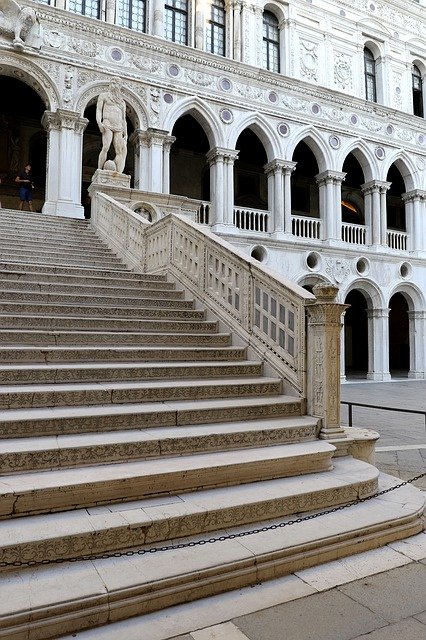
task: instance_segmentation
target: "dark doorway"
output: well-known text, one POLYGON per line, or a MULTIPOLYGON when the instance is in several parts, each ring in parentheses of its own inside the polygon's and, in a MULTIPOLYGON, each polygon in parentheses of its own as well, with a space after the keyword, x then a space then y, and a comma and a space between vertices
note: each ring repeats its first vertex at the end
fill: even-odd
POLYGON ((172 194, 185 196, 198 200, 210 201, 210 170, 206 155, 210 148, 207 136, 202 127, 193 116, 187 114, 178 119, 173 127, 172 134, 176 139, 172 146, 170 154, 170 190, 172 194))
POLYGON ((345 304, 351 305, 346 311, 344 318, 345 344, 345 371, 346 375, 360 377, 366 377, 368 370, 368 332, 367 301, 363 293, 358 290, 353 290, 346 297, 345 304))
POLYGON ((238 153, 238 158, 235 162, 234 179, 234 202, 237 207, 245 207, 253 209, 268 210, 268 201, 267 180, 263 166, 267 163, 267 157, 266 152, 262 143, 254 132, 249 129, 245 129, 240 135, 237 141, 236 146, 238 153))
POLYGON ((315 177, 319 171, 318 165, 315 157, 313 153, 306 143, 302 141, 296 147, 294 151, 292 160, 297 163, 296 167, 291 178, 291 191, 292 213, 296 215, 306 216, 320 218, 319 203, 319 191, 315 177))
POLYGON ((341 188, 342 199, 341 203, 342 209, 342 223, 365 225, 364 210, 364 197, 360 186, 365 182, 363 171, 360 164, 352 153, 347 156, 343 165, 342 171, 347 174, 341 188))
POLYGON ((389 304, 390 311, 389 314, 389 366, 391 373, 401 375, 407 375, 410 367, 409 332, 408 304, 403 294, 397 293, 391 297, 389 304))

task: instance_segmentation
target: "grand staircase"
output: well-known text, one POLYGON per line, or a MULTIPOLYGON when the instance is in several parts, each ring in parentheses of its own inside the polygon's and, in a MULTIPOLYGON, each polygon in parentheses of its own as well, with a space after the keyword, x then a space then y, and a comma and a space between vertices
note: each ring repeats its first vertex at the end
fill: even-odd
POLYGON ((305 399, 283 394, 283 380, 264 374, 264 363, 251 358, 247 348, 234 343, 231 333, 165 276, 133 273, 96 237, 88 222, 1 210, 0 223, 0 517, 0 638, 11 640, 53 638, 274 577, 318 562, 370 548, 420 531, 423 497, 410 486, 345 510, 283 528, 275 526, 297 514, 310 514, 369 495, 393 483, 373 466, 349 456, 334 457, 336 446, 318 438, 318 421, 304 413, 305 399), (178 548, 139 554, 135 551, 174 545, 178 548), (265 530, 242 538, 235 535, 256 528, 265 530), (221 542, 185 545, 221 537, 221 542))

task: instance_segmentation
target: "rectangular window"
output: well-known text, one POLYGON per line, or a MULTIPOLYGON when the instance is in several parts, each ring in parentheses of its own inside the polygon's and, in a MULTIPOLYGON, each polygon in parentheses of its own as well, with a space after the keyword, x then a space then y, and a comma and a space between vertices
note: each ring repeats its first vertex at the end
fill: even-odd
POLYGON ((226 14, 223 0, 213 0, 211 7, 211 13, 206 28, 206 50, 215 54, 225 56, 225 20, 226 14))
POLYGON ((166 39, 185 45, 188 43, 188 7, 187 0, 168 0, 168 2, 165 6, 165 35, 166 39))
POLYGON ((68 7, 69 10, 82 15, 95 18, 100 18, 100 0, 69 0, 68 7))
POLYGON ((146 13, 145 6, 145 0, 117 0, 116 11, 116 24, 138 31, 143 32, 145 31, 145 17, 146 13))

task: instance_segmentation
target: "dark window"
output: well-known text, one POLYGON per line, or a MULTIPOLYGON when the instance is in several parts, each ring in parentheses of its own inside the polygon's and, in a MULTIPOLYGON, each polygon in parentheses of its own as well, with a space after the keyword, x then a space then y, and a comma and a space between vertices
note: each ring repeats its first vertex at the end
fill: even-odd
POLYGON ((266 10, 263 14, 263 67, 271 71, 280 72, 280 62, 279 29, 278 20, 274 14, 266 10))
POLYGON ((413 114, 420 117, 424 117, 423 100, 423 84, 422 77, 420 71, 416 65, 412 65, 412 81, 413 103, 413 114))
POLYGON ((207 23, 206 32, 206 50, 215 54, 225 56, 225 22, 226 14, 224 0, 212 0, 210 12, 210 18, 207 23))
POLYGON ((95 18, 100 18, 100 0, 69 0, 68 10, 69 10, 79 14, 95 18))
POLYGON ((376 65, 374 57, 372 53, 368 48, 364 48, 364 62, 365 84, 365 96, 367 100, 375 102, 377 101, 376 83, 376 65))
POLYGON ((188 5, 187 0, 168 0, 168 2, 165 6, 165 35, 166 39, 182 44, 188 44, 188 39, 187 35, 188 31, 188 5))
POLYGON ((146 8, 145 0, 117 0, 116 9, 116 24, 138 31, 145 32, 146 8))

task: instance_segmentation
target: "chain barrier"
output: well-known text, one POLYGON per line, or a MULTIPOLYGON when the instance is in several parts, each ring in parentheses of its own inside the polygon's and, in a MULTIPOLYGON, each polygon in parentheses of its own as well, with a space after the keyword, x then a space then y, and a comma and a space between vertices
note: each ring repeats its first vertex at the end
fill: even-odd
POLYGON ((187 548, 231 540, 274 530, 290 526, 318 518, 325 515, 331 514, 368 501, 386 494, 403 487, 425 477, 425 472, 410 479, 376 493, 323 511, 275 524, 246 531, 193 541, 158 547, 153 547, 145 549, 137 549, 125 551, 120 551, 97 554, 83 555, 78 557, 35 560, 31 560, 27 562, 22 561, 0 562, 0 568, 11 567, 18 567, 22 566, 29 567, 43 565, 59 564, 70 562, 90 561, 104 559, 137 556, 187 548))

